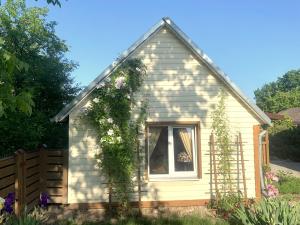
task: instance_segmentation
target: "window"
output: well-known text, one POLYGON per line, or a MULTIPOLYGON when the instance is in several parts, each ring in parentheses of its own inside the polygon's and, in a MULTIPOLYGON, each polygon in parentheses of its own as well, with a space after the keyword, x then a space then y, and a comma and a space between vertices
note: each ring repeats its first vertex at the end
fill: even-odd
POLYGON ((197 154, 196 129, 196 125, 149 125, 148 128, 148 136, 147 140, 148 148, 148 172, 150 178, 197 178, 197 154))

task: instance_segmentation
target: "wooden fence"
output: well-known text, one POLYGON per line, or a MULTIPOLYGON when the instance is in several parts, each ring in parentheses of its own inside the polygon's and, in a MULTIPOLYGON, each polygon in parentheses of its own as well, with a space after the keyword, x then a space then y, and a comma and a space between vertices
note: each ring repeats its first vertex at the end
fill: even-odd
POLYGON ((67 203, 68 167, 68 151, 64 150, 46 150, 42 149, 34 152, 26 152, 22 150, 17 151, 14 156, 2 159, 0 159, 0 197, 6 197, 8 193, 15 193, 16 200, 15 205, 15 211, 18 216, 23 211, 25 206, 26 206, 28 210, 32 209, 39 201, 40 193, 45 192, 50 196, 50 203, 67 203))

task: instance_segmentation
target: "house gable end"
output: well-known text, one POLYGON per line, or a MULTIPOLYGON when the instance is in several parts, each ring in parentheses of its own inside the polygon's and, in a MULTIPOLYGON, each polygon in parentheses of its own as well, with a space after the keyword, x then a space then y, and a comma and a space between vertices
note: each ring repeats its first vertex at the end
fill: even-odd
MULTIPOLYGON (((100 81, 111 74, 119 65, 128 58, 138 54, 135 53, 154 37, 157 33, 163 29, 167 28, 172 34, 176 36, 177 40, 183 44, 193 55, 198 61, 207 66, 214 76, 215 76, 235 95, 242 104, 244 106, 262 123, 271 124, 270 120, 257 106, 248 99, 243 94, 237 86, 231 82, 227 76, 216 66, 208 56, 204 54, 202 50, 197 47, 194 42, 190 39, 168 18, 164 18, 153 27, 135 43, 119 57, 117 61, 112 63, 106 70, 102 73, 81 93, 69 104, 59 113, 51 120, 56 121, 60 121, 64 119, 73 109, 73 108, 89 95, 100 81)), ((152 46, 152 50, 155 50, 155 46, 152 46)), ((166 45, 165 50, 170 46, 166 45)), ((152 59, 151 56, 148 60, 152 59)))

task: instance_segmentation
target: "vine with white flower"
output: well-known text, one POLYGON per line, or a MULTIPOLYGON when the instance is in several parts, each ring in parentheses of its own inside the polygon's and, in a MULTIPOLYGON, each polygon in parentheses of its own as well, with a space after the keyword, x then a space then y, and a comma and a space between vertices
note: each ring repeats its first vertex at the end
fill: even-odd
POLYGON ((91 105, 87 110, 86 115, 88 119, 92 124, 97 132, 98 144, 101 150, 96 156, 101 172, 105 175, 108 185, 113 188, 114 197, 120 202, 123 209, 128 209, 130 198, 130 194, 133 190, 133 185, 132 180, 136 166, 136 154, 138 146, 138 136, 140 127, 145 120, 145 115, 146 107, 145 103, 137 105, 134 93, 138 91, 142 84, 146 72, 146 68, 139 59, 131 59, 126 61, 108 77, 103 80, 92 93, 92 98, 91 105), (133 119, 133 110, 138 117, 133 119))

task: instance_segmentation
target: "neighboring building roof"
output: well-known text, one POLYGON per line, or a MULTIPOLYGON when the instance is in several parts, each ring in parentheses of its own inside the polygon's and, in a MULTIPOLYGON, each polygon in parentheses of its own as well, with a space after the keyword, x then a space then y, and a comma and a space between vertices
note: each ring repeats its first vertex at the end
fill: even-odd
POLYGON ((272 120, 280 120, 284 119, 284 115, 281 115, 277 113, 263 112, 272 120))
POLYGON ((172 31, 185 45, 187 47, 196 55, 198 59, 205 63, 224 84, 256 115, 262 122, 270 125, 271 121, 267 115, 261 110, 250 100, 244 95, 241 91, 228 77, 224 72, 220 70, 206 54, 184 33, 181 30, 170 18, 163 18, 156 24, 146 33, 129 48, 120 55, 120 57, 110 65, 89 85, 72 101, 63 108, 52 120, 53 121, 58 122, 63 120, 70 114, 74 107, 86 98, 96 87, 99 82, 109 75, 124 62, 127 58, 131 56, 135 49, 144 43, 148 39, 164 27, 166 27, 172 31))
POLYGON ((291 108, 280 111, 278 114, 282 115, 286 115, 288 116, 293 120, 294 124, 299 125, 300 125, 300 107, 294 107, 296 108, 291 108))

